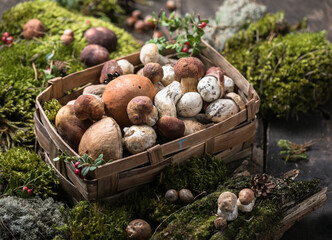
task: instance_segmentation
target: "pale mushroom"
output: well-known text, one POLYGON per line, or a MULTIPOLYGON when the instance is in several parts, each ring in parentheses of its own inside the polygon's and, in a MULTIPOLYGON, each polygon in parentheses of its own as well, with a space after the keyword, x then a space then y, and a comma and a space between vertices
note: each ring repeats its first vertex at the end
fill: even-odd
POLYGON ((182 90, 181 85, 179 82, 175 81, 157 93, 154 98, 154 104, 158 110, 160 118, 164 116, 170 116, 177 117, 177 114, 176 105, 182 95, 182 90))
POLYGON ((175 60, 165 57, 159 54, 159 50, 156 44, 152 43, 148 43, 141 48, 140 55, 140 60, 142 63, 144 65, 148 63, 153 62, 158 63, 163 66, 165 64, 174 62, 175 60))
POLYGON ((179 119, 183 121, 185 125, 185 129, 184 136, 194 133, 201 130, 205 129, 205 126, 201 123, 196 120, 197 119, 191 118, 189 119, 179 119))
POLYGON ((129 239, 136 240, 147 240, 151 237, 152 233, 152 231, 151 226, 144 220, 140 219, 136 219, 132 221, 131 221, 126 228, 126 231, 129 239))
POLYGON ((235 83, 234 82, 231 78, 225 75, 224 76, 224 88, 225 94, 231 92, 235 91, 234 90, 235 83))
POLYGON ((118 60, 117 62, 120 67, 122 70, 123 74, 133 74, 134 72, 134 68, 133 64, 132 64, 128 61, 125 59, 120 59, 122 60, 118 60))
POLYGON ((221 92, 221 87, 220 83, 216 77, 208 75, 210 76, 206 76, 199 81, 197 87, 198 92, 201 96, 204 101, 207 102, 211 102, 215 100, 220 98, 221 92))
POLYGON ((153 128, 147 125, 134 125, 128 128, 124 128, 124 144, 126 148, 130 153, 135 154, 142 152, 151 147, 155 145, 156 143, 157 136, 153 128))
POLYGON ((208 105, 205 112, 206 118, 214 122, 220 122, 228 118, 237 113, 238 113, 239 109, 237 105, 233 100, 227 99, 217 99, 208 105))
POLYGON ((238 107, 240 111, 244 110, 245 108, 245 104, 240 95, 237 94, 233 92, 229 92, 231 93, 227 93, 225 96, 226 99, 230 99, 234 101, 238 107))
POLYGON ((254 192, 250 189, 248 188, 244 188, 246 189, 242 189, 239 193, 239 197, 237 201, 237 205, 239 210, 243 212, 251 212, 254 206, 255 202, 255 196, 254 192))
POLYGON ((174 72, 174 68, 171 64, 167 64, 167 65, 162 66, 163 72, 163 77, 161 81, 162 83, 165 87, 172 83, 172 82, 176 80, 176 77, 174 72))
POLYGON ((203 105, 203 101, 200 94, 196 92, 186 92, 188 93, 184 93, 176 105, 178 115, 182 117, 193 117, 197 115, 202 109, 203 105))
POLYGON ((236 219, 238 215, 237 198, 235 194, 228 191, 226 192, 221 193, 218 199, 218 208, 217 215, 227 220, 228 221, 232 221, 236 219))
POLYGON ((203 63, 198 58, 194 57, 183 57, 178 60, 174 67, 174 71, 177 78, 178 79, 180 79, 181 84, 183 93, 190 92, 197 92, 197 88, 198 80, 202 78, 204 76, 205 72, 205 67, 203 63))

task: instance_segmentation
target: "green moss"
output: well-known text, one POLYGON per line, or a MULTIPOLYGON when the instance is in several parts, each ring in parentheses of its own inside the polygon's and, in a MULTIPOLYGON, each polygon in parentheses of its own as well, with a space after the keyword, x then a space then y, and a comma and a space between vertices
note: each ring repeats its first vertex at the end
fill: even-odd
POLYGON ((53 60, 60 60, 65 62, 68 74, 84 69, 84 67, 79 60, 79 55, 82 50, 87 44, 84 39, 83 32, 89 28, 95 26, 102 26, 107 27, 115 32, 118 38, 118 45, 115 52, 110 53, 110 58, 115 58, 129 54, 139 49, 138 43, 126 32, 110 23, 92 17, 88 17, 66 10, 54 2, 38 0, 19 4, 3 14, 0 24, 0 33, 7 31, 14 37, 14 43, 10 46, 0 45, 0 102, 2 102, 0 109, 0 120, 1 126, 0 130, 1 144, 2 148, 7 149, 14 145, 23 145, 32 147, 34 142, 33 123, 34 102, 37 95, 46 85, 47 80, 44 75, 40 75, 44 69, 50 67, 50 61, 46 59, 46 55, 54 51, 53 60), (41 20, 46 27, 47 33, 44 37, 38 39, 28 40, 23 38, 20 34, 25 23, 32 18, 37 18, 41 20), (62 45, 60 41, 60 37, 65 29, 71 28, 75 35, 75 40, 71 45, 67 46, 62 45), (32 65, 35 64, 37 77, 36 77, 32 65), (91 24, 86 24, 88 19, 91 24))
POLYGON ((257 91, 261 98, 261 113, 266 117, 273 115, 283 117, 294 116, 300 113, 305 113, 312 110, 329 99, 332 88, 332 63, 330 60, 332 57, 332 45, 326 40, 324 31, 318 33, 296 32, 290 32, 288 25, 283 22, 283 14, 279 13, 275 15, 268 14, 256 23, 251 24, 247 30, 241 31, 228 41, 224 53, 225 57, 245 76, 257 91))
POLYGON ((58 178, 55 176, 54 171, 49 171, 49 169, 42 161, 36 153, 32 151, 25 148, 19 147, 15 147, 17 148, 12 148, 6 152, 0 152, 0 183, 5 185, 9 182, 9 178, 12 177, 15 181, 18 186, 23 186, 25 180, 29 177, 30 171, 35 171, 35 175, 38 176, 42 175, 44 173, 43 177, 39 181, 38 185, 34 186, 33 190, 34 194, 44 197, 49 196, 56 195, 56 188, 59 183, 58 178))
POLYGON ((283 179, 272 178, 272 181, 278 186, 278 190, 274 192, 266 198, 258 198, 252 212, 248 213, 239 212, 238 218, 234 221, 228 222, 228 226, 222 231, 217 231, 214 226, 213 222, 216 217, 217 207, 217 200, 221 192, 230 191, 236 194, 244 187, 249 187, 250 178, 238 178, 236 179, 231 179, 222 186, 216 191, 201 199, 187 206, 182 210, 172 215, 157 232, 153 239, 224 239, 257 239, 257 237, 272 233, 278 224, 283 218, 286 211, 293 206, 319 190, 318 185, 318 181, 315 180, 306 182, 287 180, 286 183, 283 179))
POLYGON ((226 173, 227 171, 225 165, 221 160, 211 156, 207 155, 201 158, 194 158, 181 165, 174 164, 169 166, 164 170, 160 176, 160 181, 165 189, 173 189, 180 190, 184 188, 189 189, 193 191, 200 192, 205 191, 210 192, 214 191, 217 187, 219 185, 226 181, 226 173), (181 175, 181 178, 177 177, 181 175))
POLYGON ((57 112, 61 109, 62 105, 60 104, 58 100, 54 99, 52 99, 44 103, 44 110, 47 117, 52 124, 55 124, 55 119, 57 112))

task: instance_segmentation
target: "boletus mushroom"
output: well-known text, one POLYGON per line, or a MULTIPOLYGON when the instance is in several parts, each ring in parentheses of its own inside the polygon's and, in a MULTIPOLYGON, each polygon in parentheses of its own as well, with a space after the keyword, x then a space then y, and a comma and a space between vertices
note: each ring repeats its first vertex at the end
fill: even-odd
POLYGON ((176 106, 178 115, 182 117, 193 117, 197 115, 202 109, 203 105, 203 101, 200 94, 196 92, 186 92, 188 93, 184 93, 177 103, 176 106))
POLYGON ((254 206, 255 202, 255 196, 254 192, 250 189, 248 188, 244 188, 246 189, 242 189, 239 193, 239 197, 237 201, 237 205, 239 210, 243 212, 251 212, 254 206))
POLYGON ((85 40, 90 44, 96 44, 102 46, 108 50, 110 52, 114 51, 116 49, 117 45, 117 37, 115 33, 111 30, 105 27, 97 26, 99 27, 93 27, 88 29, 84 34, 85 40))
POLYGON ((217 215, 227 220, 228 221, 232 221, 236 219, 238 215, 237 198, 235 194, 228 191, 226 192, 221 193, 218 199, 218 208, 217 215))
POLYGON ((198 58, 194 57, 183 57, 178 60, 174 67, 174 72, 177 78, 180 79, 183 93, 190 92, 197 92, 197 88, 198 80, 202 78, 204 76, 205 72, 205 67, 203 63, 198 58))
POLYGON ((103 67, 101 71, 101 76, 100 74, 99 82, 102 84, 106 84, 123 74, 122 68, 118 65, 117 61, 113 60, 108 60, 110 61, 105 62, 103 67))
POLYGON ((123 74, 134 74, 134 68, 133 64, 132 64, 128 61, 125 59, 120 59, 122 60, 118 60, 117 62, 120 67, 121 67, 123 74))
POLYGON ((101 119, 105 113, 104 108, 104 104, 102 101, 102 99, 95 95, 90 94, 88 95, 82 95, 77 98, 74 103, 74 108, 76 117, 81 120, 84 120, 89 119, 93 121, 97 121, 101 119))
POLYGON ((147 240, 151 237, 152 233, 152 231, 151 227, 145 220, 141 219, 136 219, 132 221, 131 221, 126 228, 127 236, 128 234, 129 239, 134 240, 147 240))
POLYGON ((170 140, 173 140, 181 137, 184 136, 185 126, 182 120, 179 119, 175 117, 169 116, 164 116, 159 119, 157 123, 158 129, 162 135, 166 138, 170 140))
POLYGON ((103 154, 104 161, 115 160, 122 158, 123 153, 122 142, 122 136, 120 128, 113 118, 106 117, 96 122, 88 128, 82 137, 81 141, 79 145, 79 155, 81 156, 86 153, 93 161, 98 158, 99 154, 103 154))
POLYGON ((24 25, 23 30, 23 36, 27 39, 31 39, 35 37, 36 38, 44 36, 46 32, 46 29, 42 22, 38 19, 31 19, 24 25))
POLYGON ((105 91, 102 98, 104 102, 106 115, 114 118, 118 124, 122 127, 127 127, 132 125, 127 113, 127 106, 131 99, 137 96, 148 96, 152 101, 155 95, 156 95, 156 91, 152 83, 148 78, 134 74, 127 74, 119 77, 107 84, 105 91))
POLYGON ((151 127, 147 125, 134 125, 132 126, 124 129, 125 134, 124 135, 124 144, 127 150, 132 154, 136 154, 142 152, 155 145, 156 143, 157 136, 154 129, 151 127))
POLYGON ((58 112, 55 119, 55 123, 57 130, 59 134, 62 138, 73 150, 77 151, 80 141, 82 137, 85 132, 90 126, 93 123, 89 120, 81 120, 76 117, 74 107, 73 105, 64 105, 58 112))
POLYGON ((144 124, 151 126, 155 125, 158 119, 158 111, 156 107, 154 106, 152 101, 149 97, 145 96, 138 96, 130 100, 130 101, 127 106, 127 113, 130 121, 135 125, 144 124))
POLYGON ((99 45, 93 44, 89 44, 91 45, 87 45, 82 51, 80 55, 80 61, 84 64, 89 67, 94 66, 100 64, 109 60, 109 53, 107 49, 99 45))
POLYGON ((206 118, 214 122, 220 122, 225 120, 226 119, 239 112, 239 108, 235 102, 233 100, 229 99, 217 99, 208 105, 205 112, 206 118))
POLYGON ((145 44, 141 49, 140 54, 140 60, 142 63, 144 65, 151 62, 158 63, 162 66, 168 63, 174 63, 176 60, 165 57, 159 54, 159 50, 156 44, 152 43, 147 43, 149 44, 145 44))

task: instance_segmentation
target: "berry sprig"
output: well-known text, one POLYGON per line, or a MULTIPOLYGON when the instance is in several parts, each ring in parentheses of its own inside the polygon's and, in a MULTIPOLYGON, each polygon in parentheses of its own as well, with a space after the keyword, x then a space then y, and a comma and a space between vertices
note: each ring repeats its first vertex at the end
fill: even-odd
POLYGON ((13 38, 8 32, 4 32, 4 33, 1 39, 2 42, 9 45, 10 44, 13 42, 13 38))
POLYGON ((201 20, 199 16, 195 17, 188 13, 186 14, 184 18, 176 17, 173 11, 169 17, 165 17, 165 12, 160 12, 158 16, 153 12, 153 17, 156 27, 158 24, 169 29, 170 40, 168 42, 165 37, 155 38, 148 41, 147 43, 156 43, 161 53, 165 49, 175 49, 179 58, 184 57, 196 55, 200 54, 202 49, 206 47, 201 45, 201 39, 204 34, 204 29, 207 25, 209 21, 206 19, 201 20), (176 30, 177 34, 177 38, 173 39, 173 34, 176 30))
MULTIPOLYGON (((53 161, 57 161, 62 160, 67 163, 73 162, 74 164, 75 169, 74 173, 78 176, 83 179, 85 179, 89 171, 93 171, 97 169, 97 167, 98 167, 106 163, 106 162, 103 158, 103 154, 100 154, 96 160, 92 162, 92 159, 86 154, 79 158, 71 156, 66 153, 60 155, 56 158, 53 159, 53 161)), ((107 163, 108 163, 114 160, 109 160, 107 163)))

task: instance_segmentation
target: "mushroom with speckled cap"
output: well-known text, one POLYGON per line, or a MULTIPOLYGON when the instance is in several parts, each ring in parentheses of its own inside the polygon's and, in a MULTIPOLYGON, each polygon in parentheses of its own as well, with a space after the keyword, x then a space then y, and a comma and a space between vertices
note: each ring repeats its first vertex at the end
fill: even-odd
POLYGON ((232 221, 236 219, 238 215, 237 198, 235 194, 228 191, 226 192, 224 192, 219 196, 218 201, 218 208, 217 215, 227 220, 228 221, 232 221))
POLYGON ((254 206, 255 202, 255 197, 254 193, 251 189, 247 188, 243 189, 239 192, 239 197, 237 201, 237 205, 239 210, 243 212, 251 212, 254 206))
POLYGON ((202 78, 204 76, 205 72, 205 67, 203 63, 198 58, 194 57, 183 57, 178 60, 174 67, 174 72, 177 78, 180 79, 183 93, 190 92, 197 92, 197 88, 198 80, 202 78))

